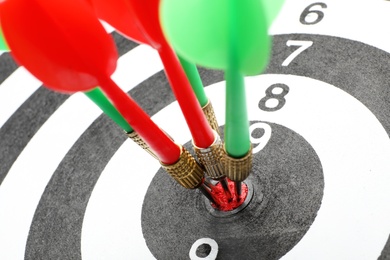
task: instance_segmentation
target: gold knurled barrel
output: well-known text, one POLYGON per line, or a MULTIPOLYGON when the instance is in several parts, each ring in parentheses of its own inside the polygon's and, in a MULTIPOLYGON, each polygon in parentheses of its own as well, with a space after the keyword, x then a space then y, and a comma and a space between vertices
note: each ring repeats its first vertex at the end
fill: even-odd
POLYGON ((205 115, 212 129, 213 129, 220 135, 218 122, 217 121, 212 104, 211 103, 209 99, 206 105, 202 107, 203 112, 205 115))
POLYGON ((240 158, 235 158, 228 156, 225 150, 225 157, 224 161, 225 171, 226 175, 230 180, 240 182, 244 181, 249 175, 252 169, 252 146, 250 146, 250 150, 249 151, 244 157, 240 158))
POLYGON ((170 165, 163 164, 160 160, 160 163, 165 170, 180 184, 184 187, 189 189, 193 189, 198 187, 202 182, 204 176, 204 172, 202 167, 198 163, 192 155, 183 147, 181 153, 179 160, 175 163, 170 165))
POLYGON ((150 148, 138 134, 136 131, 131 131, 133 132, 126 133, 129 138, 131 139, 138 145, 146 151, 152 156, 156 159, 158 160, 158 158, 155 154, 150 148))
POLYGON ((197 157, 201 165, 203 165, 205 169, 208 176, 213 179, 216 180, 226 176, 225 175, 223 162, 225 155, 223 144, 217 132, 215 130, 214 133, 215 139, 212 145, 207 148, 199 148, 193 144, 194 150, 197 157))

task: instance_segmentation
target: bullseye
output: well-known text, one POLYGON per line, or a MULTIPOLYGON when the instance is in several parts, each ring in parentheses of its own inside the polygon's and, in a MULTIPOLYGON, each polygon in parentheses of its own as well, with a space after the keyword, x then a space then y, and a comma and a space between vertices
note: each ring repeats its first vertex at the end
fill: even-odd
MULTIPOLYGON (((237 213, 244 209, 249 204, 252 199, 254 192, 252 183, 248 180, 241 183, 242 187, 241 186, 242 192, 240 195, 234 193, 232 198, 229 200, 223 195, 224 191, 220 184, 217 184, 216 186, 218 190, 216 192, 220 197, 219 201, 219 205, 215 205, 205 200, 205 204, 207 209, 213 216, 222 217, 226 217, 237 213)), ((230 190, 234 190, 234 184, 230 179, 228 183, 230 190)), ((261 191, 256 191, 260 192, 261 195, 261 191)))
MULTIPOLYGON (((233 193, 231 197, 229 197, 229 198, 225 196, 225 192, 220 182, 215 186, 215 188, 211 190, 212 196, 219 202, 218 205, 211 203, 212 207, 216 209, 217 210, 224 212, 229 212, 233 211, 238 208, 241 208, 241 206, 245 206, 244 202, 247 198, 250 199, 250 195, 248 198, 249 190, 249 186, 245 183, 241 183, 241 194, 239 194, 233 193)), ((234 182, 228 180, 228 184, 229 190, 234 190, 234 182)))

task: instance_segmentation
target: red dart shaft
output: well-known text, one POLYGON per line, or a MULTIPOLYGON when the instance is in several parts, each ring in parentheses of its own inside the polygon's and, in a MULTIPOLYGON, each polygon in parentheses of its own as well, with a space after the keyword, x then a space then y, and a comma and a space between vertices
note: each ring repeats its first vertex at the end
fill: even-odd
POLYGON ((215 138, 212 130, 202 110, 183 69, 181 66, 177 57, 170 46, 165 44, 158 49, 168 80, 169 81, 173 92, 177 100, 182 111, 192 136, 195 146, 202 148, 207 148, 213 143, 215 138))
POLYGON ((113 80, 109 77, 99 80, 102 88, 118 110, 126 120, 155 153, 161 162, 165 164, 174 164, 179 160, 181 151, 179 146, 172 141, 150 118, 127 93, 121 90, 113 80))

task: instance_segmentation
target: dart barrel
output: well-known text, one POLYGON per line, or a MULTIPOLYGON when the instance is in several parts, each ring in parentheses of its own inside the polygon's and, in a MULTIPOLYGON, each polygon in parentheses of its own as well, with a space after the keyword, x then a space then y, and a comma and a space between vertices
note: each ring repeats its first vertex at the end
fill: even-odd
POLYGON ((206 118, 210 125, 213 130, 214 130, 220 135, 218 122, 217 121, 213 107, 209 99, 207 103, 207 104, 202 107, 203 113, 205 114, 206 118))
POLYGON ((183 147, 181 147, 181 154, 179 159, 176 163, 168 165, 161 162, 160 163, 165 170, 172 177, 180 184, 184 187, 189 189, 193 189, 199 187, 202 183, 204 176, 204 170, 190 153, 183 147))
POLYGON ((225 176, 223 162, 225 154, 223 148, 223 144, 217 132, 214 130, 215 139, 213 143, 209 147, 205 148, 199 148, 193 144, 194 149, 197 157, 200 163, 205 169, 209 177, 215 180, 217 180, 225 176))
POLYGON ((126 133, 128 137, 132 140, 143 149, 147 152, 153 157, 158 160, 158 157, 156 155, 145 142, 138 134, 136 131, 134 131, 126 133))
POLYGON ((233 181, 240 182, 244 181, 249 175, 252 169, 252 160, 253 156, 252 151, 252 146, 251 144, 249 152, 243 157, 239 158, 235 158, 228 155, 225 149, 225 155, 224 164, 226 176, 231 180, 233 181))

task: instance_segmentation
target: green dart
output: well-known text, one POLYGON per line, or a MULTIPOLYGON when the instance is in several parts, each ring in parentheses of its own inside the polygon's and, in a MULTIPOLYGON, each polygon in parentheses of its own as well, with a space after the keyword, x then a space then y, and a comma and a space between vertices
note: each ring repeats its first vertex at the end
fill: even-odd
POLYGON ((236 0, 217 0, 213 1, 201 0, 190 0, 186 1, 176 0, 163 0, 160 9, 160 20, 167 38, 180 56, 195 64, 210 68, 224 70, 226 82, 226 111, 225 134, 225 149, 227 154, 226 173, 229 178, 237 182, 241 182, 248 176, 251 169, 251 148, 249 132, 249 125, 246 107, 244 76, 260 74, 266 67, 270 55, 271 41, 267 30, 284 2, 280 1, 236 0))

